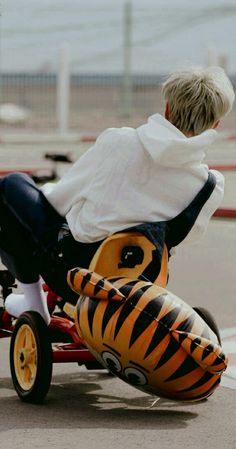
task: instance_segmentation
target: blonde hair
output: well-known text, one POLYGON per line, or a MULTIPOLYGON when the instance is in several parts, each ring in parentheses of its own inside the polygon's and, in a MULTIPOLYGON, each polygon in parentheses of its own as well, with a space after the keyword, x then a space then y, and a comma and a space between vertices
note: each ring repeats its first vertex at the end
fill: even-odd
POLYGON ((220 119, 226 115, 231 111, 235 98, 233 87, 229 79, 221 67, 210 67, 206 69, 200 68, 194 68, 187 70, 176 72, 169 77, 163 85, 162 91, 166 102, 168 102, 170 115, 169 119, 172 124, 185 134, 190 134, 197 135, 210 128, 220 119))

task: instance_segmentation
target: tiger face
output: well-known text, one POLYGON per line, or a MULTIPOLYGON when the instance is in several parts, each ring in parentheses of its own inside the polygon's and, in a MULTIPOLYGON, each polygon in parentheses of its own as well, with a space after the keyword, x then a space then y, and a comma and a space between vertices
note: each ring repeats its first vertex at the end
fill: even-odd
POLYGON ((77 306, 77 328, 80 335, 89 349, 99 361, 110 371, 124 381, 148 393, 177 400, 197 400, 210 395, 219 384, 222 372, 226 369, 227 361, 218 343, 217 337, 205 322, 192 308, 179 298, 168 291, 148 282, 123 278, 117 278, 108 280, 115 289, 121 293, 120 300, 104 299, 99 299, 95 297, 80 296, 77 306))

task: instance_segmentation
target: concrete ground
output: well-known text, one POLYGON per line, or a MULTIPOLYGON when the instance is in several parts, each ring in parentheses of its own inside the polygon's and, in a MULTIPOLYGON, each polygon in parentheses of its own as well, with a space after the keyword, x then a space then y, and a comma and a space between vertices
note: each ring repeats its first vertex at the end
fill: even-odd
MULTIPOLYGON (((235 367, 236 340, 235 336, 230 343, 230 366, 222 380, 222 384, 214 394, 206 401, 196 404, 177 403, 165 400, 156 401, 153 397, 144 394, 103 371, 89 371, 74 364, 62 364, 54 365, 52 384, 44 404, 38 406, 21 403, 12 386, 8 360, 9 342, 7 338, 0 341, 0 448, 13 449, 26 449, 30 447, 47 449, 51 448, 102 449, 110 447, 114 449, 123 447, 149 449, 182 449, 184 446, 189 449, 236 449, 236 394, 234 377, 235 367)), ((213 219, 205 236, 198 245, 181 247, 170 263, 170 280, 168 288, 192 305, 204 306, 213 313, 222 332, 224 346, 228 348, 229 335, 236 335, 235 290, 236 268, 236 224, 235 220, 213 219)), ((42 153, 47 152, 62 152, 71 151, 74 158, 80 155, 88 145, 68 144, 68 146, 56 144, 44 146, 30 144, 26 145, 1 145, 0 154, 0 168, 22 164, 23 159, 30 165, 42 165, 42 153)), ((236 162, 236 143, 221 140, 210 151, 208 157, 210 163, 236 162)), ((235 193, 236 173, 226 173, 226 193, 223 205, 230 207, 236 207, 235 193)), ((60 170, 64 171, 68 166, 62 166, 60 170)))

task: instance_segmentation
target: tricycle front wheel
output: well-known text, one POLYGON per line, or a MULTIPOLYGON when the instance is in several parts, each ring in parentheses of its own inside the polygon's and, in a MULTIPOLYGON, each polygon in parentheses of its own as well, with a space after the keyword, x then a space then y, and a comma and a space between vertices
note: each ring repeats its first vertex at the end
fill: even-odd
POLYGON ((21 400, 25 402, 38 403, 42 402, 47 393, 50 386, 52 374, 52 350, 48 328, 40 315, 36 312, 30 311, 22 314, 17 321, 12 335, 10 347, 10 365, 12 380, 16 391, 21 400))

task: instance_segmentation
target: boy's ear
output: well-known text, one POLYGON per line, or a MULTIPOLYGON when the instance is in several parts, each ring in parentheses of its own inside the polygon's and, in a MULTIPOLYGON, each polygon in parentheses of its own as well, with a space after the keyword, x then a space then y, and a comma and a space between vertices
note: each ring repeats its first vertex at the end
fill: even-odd
POLYGON ((220 120, 218 120, 213 124, 212 128, 214 129, 219 128, 220 122, 220 120))
POLYGON ((168 101, 165 106, 165 111, 164 115, 167 120, 171 119, 170 118, 170 109, 168 101))

